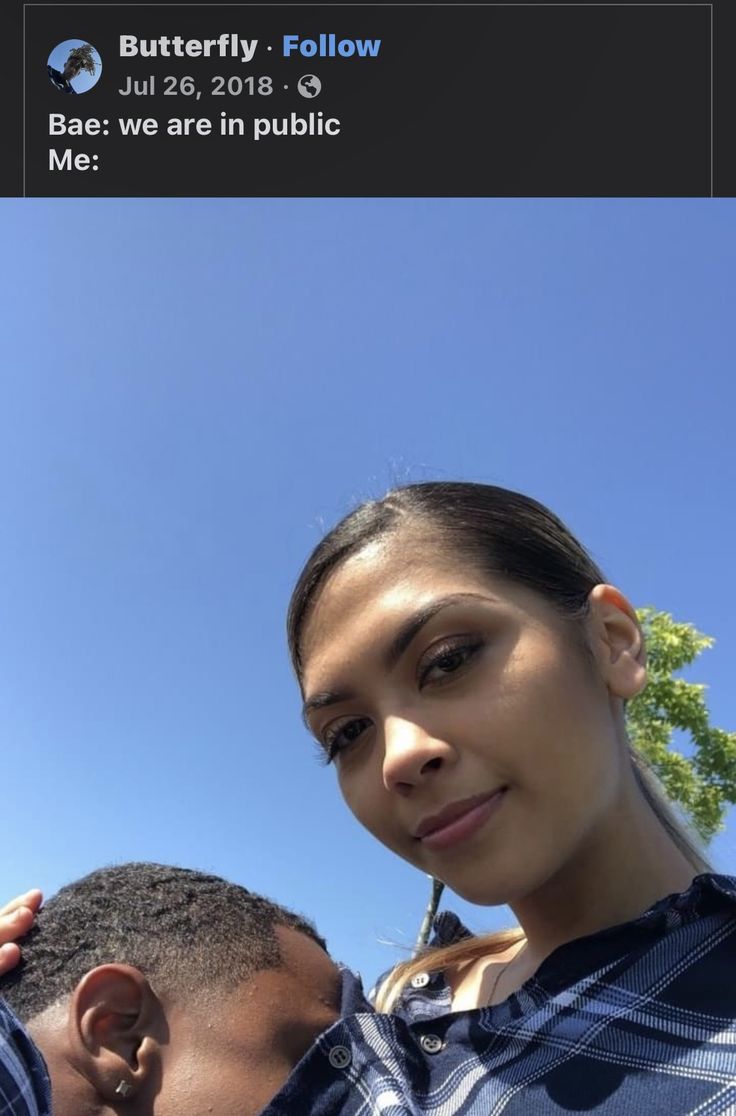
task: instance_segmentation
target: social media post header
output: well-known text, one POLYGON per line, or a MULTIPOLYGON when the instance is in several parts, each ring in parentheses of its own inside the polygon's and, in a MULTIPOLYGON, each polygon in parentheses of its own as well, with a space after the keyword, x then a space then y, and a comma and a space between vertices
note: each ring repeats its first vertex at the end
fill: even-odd
POLYGON ((22 192, 29 196, 291 196, 708 195, 713 192, 712 10, 709 4, 426 4, 295 5, 291 4, 30 4, 24 5, 24 56, 22 192))

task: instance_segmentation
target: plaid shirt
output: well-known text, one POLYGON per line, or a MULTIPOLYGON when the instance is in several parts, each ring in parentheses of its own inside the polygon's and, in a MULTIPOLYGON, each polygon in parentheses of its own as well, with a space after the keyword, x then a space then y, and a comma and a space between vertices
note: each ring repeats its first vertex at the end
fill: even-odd
MULTIPOLYGON (((687 892, 662 899, 635 921, 573 941, 556 950, 521 989, 497 1006, 452 1013, 450 993, 442 975, 416 977, 393 1016, 375 1014, 363 997, 358 980, 345 970, 343 977, 343 1018, 320 1037, 261 1116, 524 1116, 555 1116, 568 1112, 631 1116, 714 1116, 736 1112, 736 878, 708 874, 697 877, 687 892)), ((443 913, 435 924, 440 945, 468 933, 453 915, 443 913)))
POLYGON ((72 94, 76 95, 77 91, 73 88, 70 82, 63 76, 63 72, 57 70, 50 65, 47 66, 49 79, 60 92, 67 94, 72 94))
POLYGON ((0 999, 0 1116, 50 1116, 50 1085, 44 1062, 19 1021, 4 1002, 0 999))

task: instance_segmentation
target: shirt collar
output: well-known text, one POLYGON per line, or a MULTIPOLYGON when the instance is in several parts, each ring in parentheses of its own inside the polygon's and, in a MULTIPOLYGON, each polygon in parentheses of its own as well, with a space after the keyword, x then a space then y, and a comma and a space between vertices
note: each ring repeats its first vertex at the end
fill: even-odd
MULTIPOLYGON (((643 943, 676 929, 691 921, 728 910, 736 914, 736 878, 714 873, 696 875, 685 892, 669 894, 657 901, 635 919, 565 943, 547 957, 535 974, 534 980, 550 994, 574 980, 582 971, 588 971, 611 957, 613 952, 633 950, 639 942, 643 943)), ((435 916, 431 946, 446 946, 474 936, 453 912, 445 911, 435 916)))

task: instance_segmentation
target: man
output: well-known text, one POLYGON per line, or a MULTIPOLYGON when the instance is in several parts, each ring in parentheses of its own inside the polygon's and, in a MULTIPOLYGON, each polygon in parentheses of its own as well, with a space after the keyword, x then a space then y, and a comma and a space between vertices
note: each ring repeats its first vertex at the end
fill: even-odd
MULTIPOLYGON (((23 941, 21 966, 0 978, 0 991, 44 1056, 51 1082, 54 1116, 104 1116, 126 1112, 133 1116, 254 1116, 278 1093, 290 1072, 321 1033, 339 1019, 342 978, 313 927, 302 918, 238 886, 199 872, 151 864, 129 864, 100 870, 62 889, 39 913, 36 925, 23 941)), ((13 1016, 5 1012, 0 1022, 7 1039, 0 1065, 13 1069, 16 1083, 0 1074, 0 1114, 46 1116, 49 1110, 42 1064, 13 1016)), ((306 1098, 292 1112, 306 1112, 306 1098)))
POLYGON ((73 48, 70 52, 62 72, 49 65, 47 67, 50 80, 59 91, 68 94, 76 94, 77 90, 72 86, 71 81, 78 76, 83 69, 89 72, 93 77, 95 72, 95 63, 93 55, 93 48, 89 43, 73 48))
MULTIPOLYGON (((372 1012, 356 976, 332 963, 312 924, 267 900, 219 878, 184 869, 151 864, 128 864, 100 870, 62 889, 39 913, 36 925, 22 941, 22 965, 0 976, 0 992, 26 1028, 8 1015, 4 1048, 0 1013, 0 1066, 9 1058, 14 1071, 7 1095, 0 1092, 0 1116, 50 1116, 49 1077, 54 1116, 296 1116, 407 1116, 436 1111, 436 1077, 443 1096, 450 1087, 450 1116, 469 1116, 466 1091, 452 1084, 434 1027, 372 1012), (44 1057, 49 1076, 30 1040, 44 1057)), ((465 1044, 451 1058, 468 1060, 465 1044)))

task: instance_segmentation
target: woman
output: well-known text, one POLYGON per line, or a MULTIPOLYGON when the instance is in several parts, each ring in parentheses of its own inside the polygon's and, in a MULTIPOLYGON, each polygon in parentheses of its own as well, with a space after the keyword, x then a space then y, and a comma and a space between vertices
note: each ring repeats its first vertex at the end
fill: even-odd
POLYGON ((439 949, 395 970, 381 988, 378 1004, 413 1023, 432 1021, 438 1052, 460 1042, 475 1053, 454 1078, 485 1090, 483 1111, 736 1112, 736 981, 736 881, 709 873, 709 866, 627 741, 624 708, 645 684, 645 651, 636 614, 558 518, 532 499, 496 487, 459 483, 429 483, 404 487, 351 513, 316 547, 299 578, 289 609, 288 636, 307 719, 327 763, 334 763, 343 797, 360 822, 394 852, 475 904, 510 904, 520 928, 474 939, 451 916, 439 916, 439 949))
MULTIPOLYGON (((531 499, 501 489, 469 484, 424 484, 401 489, 348 515, 318 546, 299 579, 289 613, 289 644, 305 698, 305 714, 328 762, 334 763, 345 800, 362 823, 392 850, 477 904, 511 904, 520 928, 473 940, 450 914, 438 919, 440 947, 394 972, 382 988, 378 1006, 393 1013, 370 1017, 362 1006, 347 1008, 337 1048, 318 1042, 325 1066, 318 1088, 301 1086, 298 1066, 289 1089, 299 1111, 321 1116, 514 1116, 568 1112, 726 1114, 736 1110, 736 882, 713 874, 625 739, 624 704, 645 685, 644 650, 636 614, 556 517, 531 499)), ((292 1111, 277 1098, 269 1114, 292 1111)))

